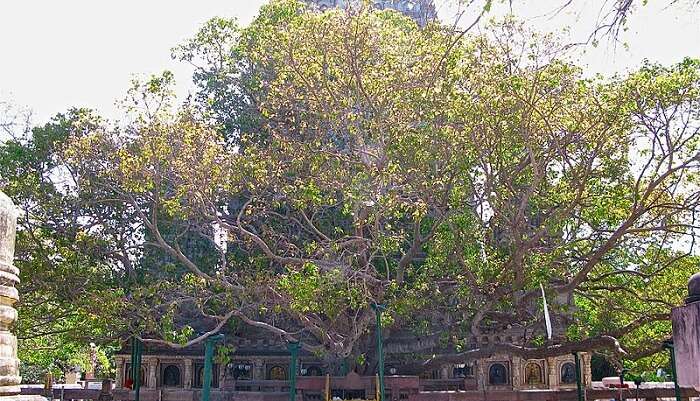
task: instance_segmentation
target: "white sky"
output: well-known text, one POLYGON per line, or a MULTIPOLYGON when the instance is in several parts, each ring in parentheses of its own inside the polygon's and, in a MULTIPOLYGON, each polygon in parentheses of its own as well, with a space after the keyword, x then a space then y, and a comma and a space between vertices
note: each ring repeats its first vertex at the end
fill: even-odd
MULTIPOLYGON (((107 117, 118 117, 114 101, 123 97, 132 74, 153 74, 168 69, 175 73, 180 94, 185 95, 190 87, 190 68, 170 59, 170 49, 195 33, 199 26, 212 16, 236 17, 245 25, 253 19, 264 0, 202 0, 192 1, 170 0, 124 0, 116 1, 74 0, 0 0, 0 98, 34 110, 34 123, 44 123, 50 116, 74 106, 94 108, 107 117)), ((626 71, 638 65, 645 58, 667 64, 676 62, 687 56, 700 57, 700 7, 693 8, 684 4, 667 9, 665 5, 671 0, 650 0, 650 5, 643 7, 635 13, 622 39, 629 44, 630 50, 604 43, 597 48, 588 47, 581 59, 589 72, 613 73, 626 71)), ((572 40, 581 40, 590 32, 597 12, 604 0, 578 0, 568 11, 553 18, 538 17, 566 0, 513 0, 515 13, 540 30, 550 30, 572 25, 572 40)), ((448 8, 442 7, 442 15, 448 19, 448 8)))

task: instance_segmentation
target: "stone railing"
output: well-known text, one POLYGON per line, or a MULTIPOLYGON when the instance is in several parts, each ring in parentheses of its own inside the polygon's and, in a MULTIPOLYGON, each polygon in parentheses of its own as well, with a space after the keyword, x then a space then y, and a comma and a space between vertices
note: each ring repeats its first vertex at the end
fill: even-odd
MULTIPOLYGON (((453 392, 422 392, 409 396, 409 401, 578 401, 577 390, 540 390, 502 391, 475 391, 453 392)), ((639 389, 639 393, 634 389, 623 389, 622 400, 648 401, 657 400, 675 400, 674 389, 664 388, 639 389)), ((596 389, 586 389, 586 401, 602 400, 607 401, 620 399, 620 390, 596 389)), ((686 388, 681 390, 681 396, 684 401, 692 400, 700 396, 698 392, 693 389, 686 388)))
POLYGON ((454 379, 420 379, 420 391, 463 391, 476 389, 477 383, 474 378, 458 378, 454 379))
MULTIPOLYGON (((577 401, 577 391, 571 390, 479 391, 422 391, 407 395, 406 401, 577 401)), ((285 391, 273 391, 281 387, 283 381, 250 381, 250 384, 264 391, 235 391, 212 389, 211 401, 287 401, 289 396, 285 391)), ((614 389, 586 389, 586 400, 619 400, 621 394, 623 400, 674 400, 674 388, 644 388, 632 389, 614 389)), ((108 389, 98 390, 69 388, 65 389, 55 388, 51 390, 54 400, 66 400, 127 401, 134 400, 134 392, 127 390, 114 390, 108 389)), ((201 389, 167 388, 163 389, 141 389, 140 400, 145 401, 199 401, 201 397, 201 389)), ((320 389, 313 391, 300 389, 296 401, 307 401, 319 399, 320 389)), ((696 390, 684 387, 681 391, 681 398, 685 401, 697 399, 700 395, 696 390)), ((42 387, 22 387, 22 395, 49 395, 42 387)))

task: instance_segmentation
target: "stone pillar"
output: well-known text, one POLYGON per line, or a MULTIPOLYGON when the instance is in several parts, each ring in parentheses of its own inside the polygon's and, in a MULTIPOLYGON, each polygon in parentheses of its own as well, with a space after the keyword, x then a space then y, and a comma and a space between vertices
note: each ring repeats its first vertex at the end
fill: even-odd
POLYGON ((440 370, 440 379, 449 379, 450 377, 450 371, 449 367, 453 365, 443 365, 440 370))
POLYGON ((476 363, 475 370, 477 381, 477 386, 479 390, 484 390, 488 381, 488 376, 487 378, 488 373, 486 370, 485 365, 487 365, 486 361, 482 360, 478 360, 476 363))
MULTIPOLYGON (((223 386, 224 381, 226 378, 226 369, 225 365, 221 364, 218 364, 218 372, 219 378, 218 382, 219 386, 217 387, 222 388, 223 386)), ((212 385, 213 387, 213 382, 212 385)))
POLYGON ((522 375, 523 366, 524 362, 522 358, 518 356, 512 356, 511 373, 511 377, 513 389, 519 389, 527 386, 523 386, 525 381, 522 375))
POLYGON ((157 387, 157 381, 158 373, 157 369, 158 365, 158 358, 148 358, 147 361, 147 370, 146 387, 149 388, 153 388, 153 389, 157 387))
POLYGON ((123 376, 125 360, 121 357, 117 357, 116 359, 115 357, 115 367, 116 371, 115 378, 115 388, 119 389, 123 387, 124 383, 124 378, 123 376))
POLYGON ((109 379, 103 379, 102 381, 102 385, 100 393, 97 401, 112 401, 114 400, 114 396, 112 390, 112 381, 109 379))
POLYGON ((90 365, 88 369, 89 370, 85 372, 85 378, 88 379, 95 379, 97 363, 97 351, 96 347, 94 343, 90 343, 90 365))
POLYGON ((592 354, 586 352, 581 354, 581 359, 583 378, 582 382, 583 382, 584 387, 588 388, 592 388, 592 375, 591 364, 592 354))
POLYGON ((257 380, 265 380, 266 378, 264 366, 264 361, 261 359, 255 359, 254 362, 252 375, 252 379, 257 380))
POLYGON ((15 243, 17 211, 12 202, 4 193, 0 192, 0 401, 19 400, 46 400, 40 396, 19 396, 21 379, 19 375, 19 361, 17 357, 17 339, 10 329, 17 319, 17 312, 13 306, 18 299, 18 292, 15 287, 19 282, 19 269, 13 265, 15 243))
POLYGON ((559 383, 557 369, 557 359, 552 357, 548 357, 550 358, 546 358, 546 364, 545 369, 546 369, 544 373, 547 386, 551 389, 559 389, 559 383))
POLYGON ((0 193, 0 277, 2 277, 2 285, 0 285, 0 396, 20 394, 19 384, 21 380, 19 373, 19 362, 17 358, 17 338, 9 331, 11 326, 17 320, 17 312, 12 306, 18 299, 18 292, 15 286, 19 281, 19 270, 13 266, 15 236, 17 212, 13 204, 7 196, 0 193))
POLYGON ((231 391, 235 390, 234 365, 235 362, 230 361, 228 365, 224 366, 220 366, 220 372, 224 372, 223 378, 220 382, 220 388, 223 390, 231 390, 231 391))
POLYGON ((193 364, 191 359, 185 359, 184 362, 184 376, 183 380, 184 388, 188 389, 192 387, 193 370, 192 368, 193 364))
POLYGON ((672 309, 673 342, 675 357, 678 383, 680 387, 693 387, 700 391, 700 364, 697 363, 700 359, 700 273, 695 273, 690 279, 688 283, 688 295, 685 305, 672 309))

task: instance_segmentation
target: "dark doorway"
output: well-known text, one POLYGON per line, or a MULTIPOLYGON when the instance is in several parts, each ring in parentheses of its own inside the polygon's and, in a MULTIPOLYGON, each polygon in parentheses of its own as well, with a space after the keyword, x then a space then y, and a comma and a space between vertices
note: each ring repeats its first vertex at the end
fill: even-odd
POLYGON ((496 363, 491 365, 489 369, 489 385, 504 385, 508 384, 508 378, 506 366, 500 363, 496 363))

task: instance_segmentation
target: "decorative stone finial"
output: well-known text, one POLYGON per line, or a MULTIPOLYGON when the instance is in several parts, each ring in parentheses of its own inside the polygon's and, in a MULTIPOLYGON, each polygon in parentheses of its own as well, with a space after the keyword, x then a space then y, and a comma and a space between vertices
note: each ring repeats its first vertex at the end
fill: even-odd
POLYGON ((700 301, 700 271, 691 276, 688 282, 688 296, 686 299, 686 304, 688 304, 700 301))
POLYGON ((19 270, 13 264, 15 241, 17 211, 11 200, 0 191, 0 396, 15 395, 20 394, 19 362, 17 358, 17 339, 10 331, 11 326, 17 319, 17 312, 13 306, 18 299, 18 292, 15 287, 19 280, 19 270))
POLYGON ((19 361, 17 357, 17 338, 10 330, 17 319, 17 312, 13 306, 19 299, 16 286, 19 282, 19 269, 13 265, 15 247, 16 223, 18 212, 13 203, 4 193, 0 192, 0 401, 47 401, 44 397, 37 395, 21 395, 19 368, 19 361))

